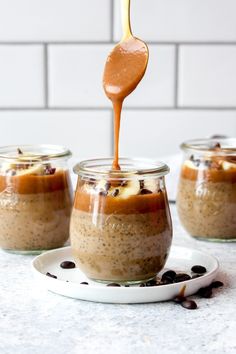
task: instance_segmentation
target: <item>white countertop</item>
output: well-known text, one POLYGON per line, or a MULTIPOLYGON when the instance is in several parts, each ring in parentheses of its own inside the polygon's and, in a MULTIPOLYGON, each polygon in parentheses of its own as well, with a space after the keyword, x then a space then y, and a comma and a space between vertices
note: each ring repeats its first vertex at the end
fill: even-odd
POLYGON ((114 354, 119 353, 123 354, 176 353, 180 354, 185 353, 197 354, 208 353, 236 353, 236 244, 224 244, 203 242, 197 241, 187 236, 179 224, 176 214, 175 206, 172 204, 172 214, 174 226, 174 244, 188 246, 207 251, 219 259, 221 267, 220 273, 217 279, 222 280, 225 284, 224 290, 216 290, 212 299, 197 299, 199 309, 193 311, 187 310, 171 302, 162 303, 127 305, 119 305, 92 303, 66 298, 46 291, 38 287, 33 278, 30 263, 33 257, 27 256, 13 255, 0 251, 0 354, 75 354, 79 353, 114 354))

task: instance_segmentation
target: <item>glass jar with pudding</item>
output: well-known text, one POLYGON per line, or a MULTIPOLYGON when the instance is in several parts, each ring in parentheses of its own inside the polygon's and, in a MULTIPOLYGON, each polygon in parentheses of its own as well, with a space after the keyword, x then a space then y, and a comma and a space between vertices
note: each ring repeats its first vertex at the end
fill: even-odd
POLYGON ((60 146, 46 145, 26 145, 21 147, 16 146, 0 147, 0 247, 8 251, 18 253, 40 253, 41 251, 55 248, 63 246, 69 237, 69 223, 72 205, 72 188, 69 174, 67 166, 67 161, 71 155, 70 151, 60 146))
POLYGON ((168 256, 172 238, 172 226, 164 178, 169 170, 165 164, 136 160, 124 159, 120 158, 120 170, 111 170, 112 159, 100 159, 81 162, 75 166, 74 171, 78 176, 77 186, 71 220, 70 233, 72 249, 77 266, 91 279, 102 282, 137 283, 152 279, 163 268, 168 256))
POLYGON ((194 140, 183 143, 181 147, 184 152, 184 160, 181 171, 178 189, 177 204, 178 214, 183 225, 190 235, 199 239, 217 241, 236 241, 236 139, 206 139, 202 140, 194 140))

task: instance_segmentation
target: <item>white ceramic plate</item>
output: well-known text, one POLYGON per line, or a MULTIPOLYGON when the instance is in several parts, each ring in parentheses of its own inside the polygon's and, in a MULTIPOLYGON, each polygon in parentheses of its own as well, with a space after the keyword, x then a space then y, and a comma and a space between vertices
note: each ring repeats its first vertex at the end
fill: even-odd
POLYGON ((166 285, 150 287, 141 287, 137 286, 123 287, 107 287, 106 285, 94 282, 87 278, 78 268, 70 269, 61 269, 60 262, 67 260, 73 260, 70 247, 62 248, 46 252, 36 257, 32 262, 33 270, 37 280, 43 284, 47 289, 55 293, 78 299, 90 301, 108 303, 143 303, 163 301, 172 299, 179 294, 184 285, 186 285, 185 294, 187 296, 194 294, 199 288, 207 286, 215 279, 219 266, 218 262, 213 256, 193 249, 175 246, 172 246, 170 254, 165 268, 160 274, 169 269, 190 274, 191 267, 198 264, 205 266, 207 270, 206 274, 198 278, 183 282, 166 285), (56 275, 57 279, 46 276, 47 272, 56 275), (84 281, 89 283, 89 285, 79 284, 84 281))

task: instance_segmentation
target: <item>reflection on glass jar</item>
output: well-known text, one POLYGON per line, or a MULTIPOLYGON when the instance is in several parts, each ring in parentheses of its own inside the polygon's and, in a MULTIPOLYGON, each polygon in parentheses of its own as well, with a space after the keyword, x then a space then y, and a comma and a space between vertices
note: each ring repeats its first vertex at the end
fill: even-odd
POLYGON ((69 174, 67 166, 67 160, 71 155, 70 151, 60 146, 42 145, 27 145, 19 147, 15 146, 1 147, 0 150, 0 247, 8 251, 19 253, 40 253, 40 251, 59 247, 63 246, 68 239, 69 235, 69 223, 72 204, 72 188, 69 174))
POLYGON ((167 259, 172 237, 172 228, 170 215, 164 180, 164 176, 169 172, 167 165, 138 160, 120 159, 121 171, 111 171, 112 159, 97 160, 85 161, 77 165, 74 170, 78 175, 78 180, 71 220, 70 234, 73 253, 77 264, 88 277, 94 280, 108 282, 112 281, 124 283, 141 282, 154 277, 163 267, 167 259))
POLYGON ((236 241, 236 139, 229 139, 214 139, 194 140, 183 143, 181 146, 184 152, 184 161, 182 166, 178 189, 177 204, 178 214, 183 225, 189 234, 197 238, 218 241, 236 241))

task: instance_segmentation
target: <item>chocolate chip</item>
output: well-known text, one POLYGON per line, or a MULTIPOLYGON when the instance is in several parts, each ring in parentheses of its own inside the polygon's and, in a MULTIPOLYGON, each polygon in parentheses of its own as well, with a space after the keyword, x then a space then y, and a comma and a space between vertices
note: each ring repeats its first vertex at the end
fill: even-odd
POLYGON ((130 287, 130 285, 126 284, 125 287, 130 287))
POLYGON ((52 274, 48 272, 47 271, 46 275, 52 278, 57 279, 57 276, 52 274))
POLYGON ((173 283, 173 278, 167 275, 168 276, 163 277, 165 278, 162 277, 161 283, 164 285, 173 283))
POLYGON ((179 275, 178 273, 174 279, 175 284, 176 283, 190 280, 192 278, 187 274, 183 273, 179 273, 179 275))
POLYGON ((161 279, 164 280, 167 276, 167 279, 171 279, 173 280, 176 276, 176 272, 172 270, 169 270, 164 273, 163 274, 161 279))
POLYGON ((142 283, 138 286, 141 287, 146 287, 146 284, 144 283, 142 283))
POLYGON ((173 300, 174 302, 179 304, 186 300, 187 299, 183 296, 180 295, 176 296, 173 300))
POLYGON ((194 161, 194 155, 191 155, 189 159, 190 161, 194 161))
POLYGON ((200 296, 201 297, 206 298, 210 298, 212 295, 212 290, 211 286, 206 286, 208 287, 200 288, 196 294, 200 296))
POLYGON ((197 167, 199 167, 201 163, 201 160, 199 159, 197 159, 193 161, 194 165, 197 167))
POLYGON ((144 188, 145 189, 141 189, 140 193, 141 195, 152 194, 152 191, 149 190, 144 188))
POLYGON ((105 286, 112 287, 120 287, 121 285, 117 283, 110 283, 105 286))
POLYGON ((221 144, 218 142, 212 142, 214 143, 210 144, 209 148, 214 150, 215 149, 220 149, 221 148, 221 144))
POLYGON ((115 197, 119 194, 119 189, 115 189, 112 193, 112 196, 115 197))
POLYGON ((125 186, 129 183, 126 181, 122 181, 120 184, 120 186, 124 187, 125 186))
POLYGON ((108 191, 110 189, 111 185, 111 183, 110 182, 106 182, 105 187, 104 185, 105 191, 108 191))
POLYGON ((140 189, 143 189, 144 187, 144 180, 139 180, 140 185, 140 189))
POLYGON ((100 190, 98 194, 101 196, 105 196, 103 197, 107 196, 108 192, 103 190, 101 190, 101 192, 100 190))
POLYGON ((89 178, 87 182, 89 185, 94 185, 96 183, 96 179, 92 178, 89 178))
POLYGON ((197 274, 203 274, 207 272, 206 268, 204 266, 198 265, 194 265, 191 269, 191 271, 197 274))
POLYGON ((192 277, 192 279, 195 279, 200 277, 204 275, 202 274, 194 274, 192 277))
POLYGON ((152 286, 156 286, 157 284, 157 283, 155 279, 153 279, 147 282, 146 283, 147 288, 148 287, 152 286))
POLYGON ((71 261, 63 261, 60 265, 61 268, 66 269, 71 269, 76 267, 75 263, 71 261))
POLYGON ((89 285, 88 282, 82 282, 79 284, 85 285, 89 285))
POLYGON ((17 153, 20 155, 24 154, 23 153, 21 149, 19 148, 17 148, 17 153))
POLYGON ((219 281, 215 281, 211 283, 210 287, 212 288, 216 288, 223 287, 224 286, 223 282, 219 281))
POLYGON ((197 305, 195 301, 191 300, 185 300, 181 302, 181 306, 187 309, 192 310, 197 309, 197 305))
POLYGON ((46 166, 44 171, 45 175, 51 175, 55 174, 56 170, 56 168, 53 168, 49 166, 46 166))
POLYGON ((212 163, 213 162, 209 160, 205 160, 204 163, 205 166, 209 168, 211 167, 212 163))

